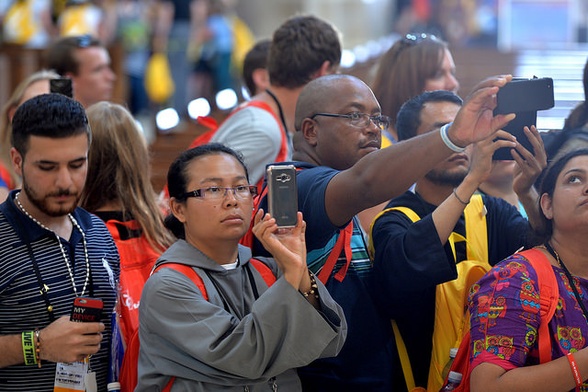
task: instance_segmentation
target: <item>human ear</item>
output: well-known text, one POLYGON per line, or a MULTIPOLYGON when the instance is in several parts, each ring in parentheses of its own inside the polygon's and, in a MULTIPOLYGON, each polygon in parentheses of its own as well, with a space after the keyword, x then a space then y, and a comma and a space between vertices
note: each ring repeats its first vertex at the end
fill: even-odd
POLYGON ((546 193, 545 193, 541 195, 540 202, 540 207, 542 211, 546 218, 551 220, 553 217, 552 202, 552 198, 546 193))
POLYGON ((17 174, 21 177, 22 177, 22 167, 24 160, 21 154, 13 147, 10 150, 11 161, 14 169, 17 174))
POLYGON ((186 222, 185 206, 185 202, 181 202, 176 199, 177 198, 172 197, 169 202, 170 206, 170 210, 175 217, 182 223, 186 222))
POLYGON ((317 144, 318 134, 318 129, 317 124, 315 120, 309 118, 305 118, 302 122, 301 127, 301 131, 305 140, 309 145, 314 146, 317 144))

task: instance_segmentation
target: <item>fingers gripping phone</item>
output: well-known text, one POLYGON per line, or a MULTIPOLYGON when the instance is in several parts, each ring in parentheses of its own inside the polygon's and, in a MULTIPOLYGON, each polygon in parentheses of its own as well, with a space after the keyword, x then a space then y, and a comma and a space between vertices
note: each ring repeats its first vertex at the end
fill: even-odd
POLYGON ((81 297, 75 297, 70 318, 71 321, 80 322, 100 322, 103 305, 103 301, 97 298, 81 297))
POLYGON ((269 165, 267 169, 268 195, 268 206, 269 212, 276 220, 278 227, 293 227, 297 224, 298 201, 298 195, 296 179, 296 169, 294 165, 269 165))
MULTIPOLYGON (((516 78, 499 89, 496 97, 497 101, 497 105, 494 111, 494 115, 501 114, 515 113, 517 117, 502 129, 514 135, 519 143, 532 153, 534 152, 533 147, 524 132, 524 126, 531 127, 531 125, 536 125, 537 111, 549 109, 554 106, 554 99, 553 78, 535 78, 530 79, 516 78)), ((493 156, 493 160, 512 160, 513 158, 509 148, 501 148, 496 151, 493 156)))

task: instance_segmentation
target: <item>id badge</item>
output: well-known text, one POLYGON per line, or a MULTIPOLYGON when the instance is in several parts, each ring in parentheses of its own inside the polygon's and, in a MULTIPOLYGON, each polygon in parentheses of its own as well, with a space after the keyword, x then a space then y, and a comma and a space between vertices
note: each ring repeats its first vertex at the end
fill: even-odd
POLYGON ((54 388, 54 392, 66 392, 87 391, 89 392, 97 390, 95 372, 89 372, 89 364, 86 362, 81 362, 65 363, 59 362, 56 366, 56 370, 54 388))

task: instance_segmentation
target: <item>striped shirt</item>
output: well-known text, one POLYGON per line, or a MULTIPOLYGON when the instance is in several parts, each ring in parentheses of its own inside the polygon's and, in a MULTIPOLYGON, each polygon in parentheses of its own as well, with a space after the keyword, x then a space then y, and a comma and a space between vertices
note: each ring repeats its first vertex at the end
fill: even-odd
MULTIPOLYGON (((40 227, 17 208, 13 200, 17 191, 12 191, 6 202, 0 204, 0 335, 20 334, 24 331, 45 328, 51 321, 47 306, 39 290, 41 283, 49 287, 47 294, 55 319, 70 314, 75 295, 67 266, 54 233, 40 227), (42 282, 37 277, 30 251, 36 261, 42 282)), ((72 214, 85 233, 90 266, 90 279, 84 295, 100 298, 105 302, 101 320, 106 326, 100 351, 91 358, 90 368, 97 373, 98 391, 106 390, 106 381, 109 362, 110 320, 116 297, 116 283, 119 273, 119 256, 115 245, 103 221, 78 207, 72 214)), ((0 391, 53 391, 56 364, 44 361, 42 367, 18 365, 0 369, 0 391)), ((77 294, 81 295, 86 277, 86 261, 81 233, 74 227, 70 240, 60 239, 63 248, 67 254, 76 286, 77 294)))

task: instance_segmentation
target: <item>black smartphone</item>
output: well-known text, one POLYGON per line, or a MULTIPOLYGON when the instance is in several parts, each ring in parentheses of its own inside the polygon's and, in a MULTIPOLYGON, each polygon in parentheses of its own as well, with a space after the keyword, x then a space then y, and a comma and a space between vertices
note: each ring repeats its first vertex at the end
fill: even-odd
POLYGON ((278 227, 294 227, 297 221, 298 203, 298 195, 296 177, 296 169, 294 165, 268 165, 267 170, 268 194, 268 211, 276 220, 278 227))
POLYGON ((63 78, 58 78, 50 79, 50 93, 58 93, 66 96, 70 98, 73 98, 72 82, 70 78, 65 78, 61 77, 63 78))
POLYGON ((70 317, 70 321, 81 322, 98 322, 101 320, 101 316, 103 308, 103 302, 100 298, 79 297, 75 297, 70 317))
MULTIPOLYGON (((554 99, 553 78, 535 78, 529 79, 515 78, 500 89, 497 94, 497 105, 494 110, 494 114, 502 114, 515 113, 517 117, 502 129, 514 135, 519 143, 532 153, 534 153, 534 149, 524 132, 524 126, 530 127, 536 125, 537 115, 537 111, 549 109, 554 106, 554 99)), ((496 151, 493 156, 493 160, 512 160, 513 158, 510 152, 511 148, 501 148, 496 151)))
POLYGON ((513 80, 500 88, 497 94, 497 105, 494 110, 494 114, 503 114, 536 111, 549 109, 554 106, 554 99, 553 78, 535 78, 529 79, 517 78, 513 78, 513 80))

